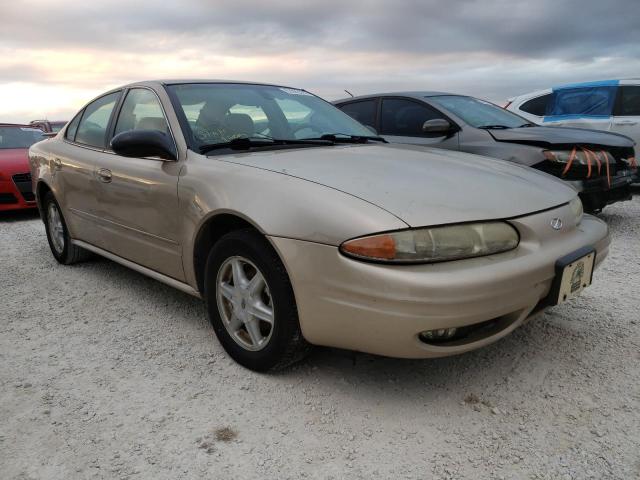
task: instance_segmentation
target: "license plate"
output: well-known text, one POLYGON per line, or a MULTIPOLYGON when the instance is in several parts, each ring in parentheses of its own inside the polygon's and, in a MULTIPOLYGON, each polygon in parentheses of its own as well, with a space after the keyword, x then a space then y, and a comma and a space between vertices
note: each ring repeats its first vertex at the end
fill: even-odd
POLYGON ((595 252, 593 251, 588 254, 578 258, 565 265, 559 273, 561 277, 559 284, 558 296, 556 300, 558 304, 565 302, 577 296, 592 283, 592 276, 595 259, 595 252))

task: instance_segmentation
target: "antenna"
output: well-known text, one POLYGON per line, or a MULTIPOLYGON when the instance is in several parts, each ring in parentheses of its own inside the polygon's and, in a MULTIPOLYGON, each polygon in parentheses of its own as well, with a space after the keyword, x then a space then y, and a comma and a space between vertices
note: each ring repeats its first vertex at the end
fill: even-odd
POLYGON ((351 92, 345 89, 344 91, 353 98, 354 96, 351 92))

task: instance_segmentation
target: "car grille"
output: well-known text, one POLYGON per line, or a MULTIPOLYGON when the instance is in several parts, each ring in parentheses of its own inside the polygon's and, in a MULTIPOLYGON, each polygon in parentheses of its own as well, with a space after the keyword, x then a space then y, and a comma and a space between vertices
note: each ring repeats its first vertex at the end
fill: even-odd
MULTIPOLYGON (((546 160, 533 166, 535 168, 565 180, 579 180, 599 178, 606 178, 607 176, 606 170, 604 166, 601 166, 599 173, 596 165, 592 165, 591 173, 590 177, 588 166, 574 163, 571 167, 568 172, 564 172, 566 164, 546 160)), ((609 172, 609 176, 613 176, 617 175, 618 165, 610 163, 609 172)))
POLYGON ((17 203, 17 198, 11 193, 0 193, 0 204, 12 204, 17 203))
POLYGON ((32 178, 30 173, 25 173, 21 174, 16 174, 12 177, 15 183, 16 182, 31 182, 32 178))
POLYGON ((35 196, 32 190, 31 175, 30 173, 24 173, 22 174, 16 174, 12 177, 15 184, 25 201, 30 202, 35 201, 35 196))

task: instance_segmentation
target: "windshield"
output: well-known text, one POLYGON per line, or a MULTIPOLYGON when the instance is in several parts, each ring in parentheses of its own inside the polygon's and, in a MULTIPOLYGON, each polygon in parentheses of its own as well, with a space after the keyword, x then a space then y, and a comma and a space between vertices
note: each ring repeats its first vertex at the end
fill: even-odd
POLYGON ((29 148, 32 144, 45 139, 42 130, 28 127, 8 126, 0 126, 0 149, 10 149, 29 148))
POLYGON ((317 138, 329 134, 352 136, 373 136, 371 131, 329 103, 303 90, 281 87, 245 84, 230 84, 202 83, 171 85, 167 87, 169 91, 176 99, 187 121, 192 139, 196 150, 205 145, 224 143, 240 138, 299 140, 317 138))
POLYGON ((491 103, 467 96, 444 95, 442 96, 429 97, 429 101, 444 108, 471 126, 477 128, 515 128, 530 125, 530 122, 523 118, 499 107, 491 103))

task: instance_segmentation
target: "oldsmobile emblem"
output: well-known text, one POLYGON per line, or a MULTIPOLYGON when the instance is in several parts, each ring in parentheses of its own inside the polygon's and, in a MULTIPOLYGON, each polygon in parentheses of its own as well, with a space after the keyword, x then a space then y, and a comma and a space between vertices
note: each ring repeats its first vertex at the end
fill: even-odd
POLYGON ((557 218, 553 218, 550 223, 551 227, 555 230, 559 230, 563 227, 563 223, 561 219, 556 217, 557 218))

